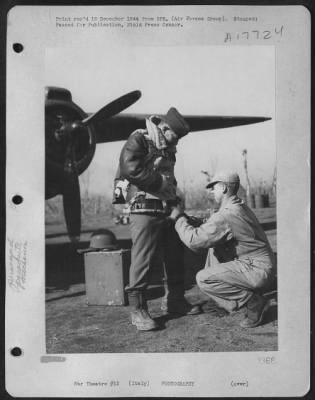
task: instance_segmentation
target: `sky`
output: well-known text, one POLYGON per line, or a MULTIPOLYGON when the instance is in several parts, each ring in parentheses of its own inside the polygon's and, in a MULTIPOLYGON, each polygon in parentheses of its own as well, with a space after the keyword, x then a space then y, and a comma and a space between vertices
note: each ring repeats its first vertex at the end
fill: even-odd
MULTIPOLYGON (((179 142, 177 155, 176 174, 180 186, 192 187, 206 183, 205 176, 199 171, 204 170, 213 173, 220 169, 235 169, 241 177, 241 183, 245 184, 242 150, 247 149, 248 170, 250 179, 253 184, 262 182, 271 183, 276 163, 275 120, 275 69, 274 48, 270 46, 177 46, 131 47, 119 47, 58 49, 47 49, 45 63, 45 85, 64 87, 71 90, 73 101, 87 112, 94 112, 112 100, 132 90, 141 90, 142 96, 135 104, 128 108, 125 112, 165 114, 170 107, 174 106, 183 114, 209 115, 252 116, 272 117, 270 121, 252 125, 199 132, 192 132, 179 142)), ((98 144, 95 156, 87 171, 81 177, 81 185, 90 192, 97 193, 111 192, 119 155, 123 142, 98 144)))

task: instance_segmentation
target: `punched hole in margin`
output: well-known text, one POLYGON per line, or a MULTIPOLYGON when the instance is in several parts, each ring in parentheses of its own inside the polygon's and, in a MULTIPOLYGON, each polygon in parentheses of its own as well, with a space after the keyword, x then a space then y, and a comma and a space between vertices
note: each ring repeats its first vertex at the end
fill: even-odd
POLYGON ((18 205, 22 203, 23 201, 23 197, 20 195, 14 195, 12 198, 12 202, 16 205, 18 205))
POLYGON ((11 351, 11 355, 15 357, 18 357, 22 355, 22 349, 19 347, 14 347, 11 351))
POLYGON ((12 47, 13 47, 13 49, 16 53, 20 53, 24 50, 24 46, 20 43, 14 43, 12 47))

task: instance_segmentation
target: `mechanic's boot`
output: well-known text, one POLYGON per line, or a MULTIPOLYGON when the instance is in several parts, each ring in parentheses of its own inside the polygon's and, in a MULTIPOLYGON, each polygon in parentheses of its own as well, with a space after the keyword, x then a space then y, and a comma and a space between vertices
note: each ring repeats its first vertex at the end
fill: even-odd
POLYGON ((268 300, 264 297, 257 294, 254 294, 250 299, 247 304, 247 312, 244 320, 240 322, 240 326, 244 328, 252 328, 256 327, 262 323, 264 316, 269 304, 268 300))
POLYGON ((192 305, 188 302, 184 296, 184 290, 180 289, 173 289, 169 288, 165 289, 166 293, 162 300, 161 309, 163 312, 170 313, 185 315, 193 315, 200 314, 202 311, 199 305, 192 305))
POLYGON ((148 331, 156 329, 159 327, 158 325, 150 316, 147 309, 147 304, 145 300, 143 292, 137 291, 132 292, 128 293, 128 300, 131 307, 131 323, 136 326, 139 331, 148 331))

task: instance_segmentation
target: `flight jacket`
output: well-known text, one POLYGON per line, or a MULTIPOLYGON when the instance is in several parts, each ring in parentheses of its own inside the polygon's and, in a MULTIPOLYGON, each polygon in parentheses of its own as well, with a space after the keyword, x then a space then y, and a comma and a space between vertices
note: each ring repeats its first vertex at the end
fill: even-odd
POLYGON ((119 165, 121 177, 128 180, 130 183, 126 200, 127 202, 134 198, 137 193, 143 192, 145 199, 175 200, 177 183, 174 174, 174 168, 176 160, 174 149, 158 149, 146 134, 148 130, 138 129, 130 135, 123 147, 120 156, 119 165), (168 179, 168 185, 171 183, 174 187, 173 195, 165 192, 165 180, 168 179))

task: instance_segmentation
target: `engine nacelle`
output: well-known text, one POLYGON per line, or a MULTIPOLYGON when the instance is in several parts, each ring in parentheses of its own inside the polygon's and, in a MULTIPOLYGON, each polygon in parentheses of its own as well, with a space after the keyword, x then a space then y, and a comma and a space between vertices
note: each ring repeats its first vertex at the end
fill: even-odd
POLYGON ((87 168, 91 162, 95 153, 96 143, 96 139, 93 126, 80 126, 80 122, 88 115, 83 110, 72 101, 71 92, 63 88, 55 87, 47 87, 45 95, 45 140, 46 158, 45 162, 46 190, 46 198, 52 197, 58 194, 62 193, 60 183, 64 175, 67 153, 69 150, 68 141, 72 140, 71 150, 73 153, 74 164, 78 175, 82 174, 87 168), (59 134, 59 130, 65 125, 74 123, 78 122, 77 126, 72 135, 71 139, 66 137, 64 138, 59 134))

